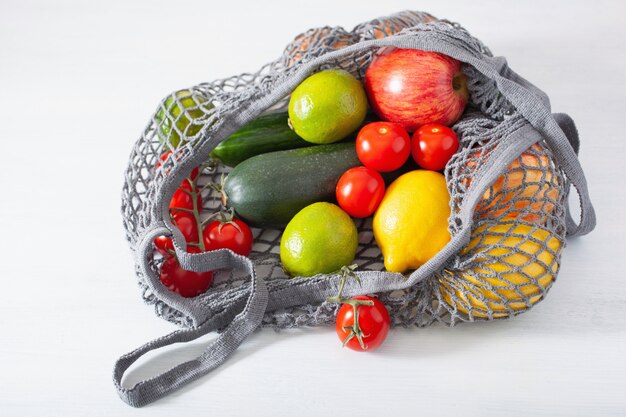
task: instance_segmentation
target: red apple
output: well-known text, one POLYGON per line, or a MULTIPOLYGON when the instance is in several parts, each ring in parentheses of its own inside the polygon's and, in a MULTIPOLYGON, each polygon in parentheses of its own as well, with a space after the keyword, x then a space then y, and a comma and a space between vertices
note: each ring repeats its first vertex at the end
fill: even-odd
POLYGON ((414 131, 422 125, 429 123, 436 123, 449 126, 457 120, 463 112, 469 96, 465 76, 461 70, 461 62, 443 54, 413 49, 384 49, 373 60, 365 72, 365 88, 371 105, 377 114, 384 120, 401 124, 409 131, 414 131))

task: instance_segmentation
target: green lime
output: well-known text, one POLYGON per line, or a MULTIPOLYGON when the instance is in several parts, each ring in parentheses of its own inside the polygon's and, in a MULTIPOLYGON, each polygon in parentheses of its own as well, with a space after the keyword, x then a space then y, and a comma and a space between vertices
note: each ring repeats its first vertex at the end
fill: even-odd
POLYGON ((196 94, 189 90, 182 90, 168 97, 160 110, 156 114, 155 118, 159 126, 159 140, 165 144, 166 149, 173 150, 188 142, 181 138, 181 133, 187 138, 193 137, 204 127, 203 123, 197 120, 205 115, 206 111, 214 107, 211 103, 207 103, 205 98, 196 94))
POLYGON ((319 72, 305 79, 293 92, 290 99, 288 111, 291 125, 296 133, 306 141, 318 144, 327 144, 341 140, 356 130, 363 122, 366 116, 368 103, 365 91, 360 81, 345 70, 334 69, 319 72))
POLYGON ((302 276, 307 277, 319 274, 337 271, 343 266, 350 265, 355 257, 358 244, 358 235, 356 227, 350 216, 336 205, 324 202, 319 202, 310 205, 298 212, 287 225, 280 242, 280 254, 282 265, 286 272, 293 276, 302 276))

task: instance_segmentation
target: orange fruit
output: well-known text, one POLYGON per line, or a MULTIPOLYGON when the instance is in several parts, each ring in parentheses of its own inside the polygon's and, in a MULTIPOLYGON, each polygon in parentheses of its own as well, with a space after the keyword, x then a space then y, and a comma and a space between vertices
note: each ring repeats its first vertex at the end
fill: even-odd
MULTIPOLYGON (((475 209, 481 218, 495 218, 501 216, 508 218, 518 218, 530 222, 545 222, 545 213, 552 213, 554 209, 554 203, 559 199, 559 180, 554 174, 554 170, 549 157, 545 150, 535 143, 534 145, 524 152, 507 167, 506 172, 495 181, 492 186, 487 189, 475 209)), ((476 165, 475 158, 466 164, 471 167, 476 165)), ((468 187, 471 180, 469 178, 466 183, 468 187)), ((480 159, 480 153, 475 156, 480 159)))

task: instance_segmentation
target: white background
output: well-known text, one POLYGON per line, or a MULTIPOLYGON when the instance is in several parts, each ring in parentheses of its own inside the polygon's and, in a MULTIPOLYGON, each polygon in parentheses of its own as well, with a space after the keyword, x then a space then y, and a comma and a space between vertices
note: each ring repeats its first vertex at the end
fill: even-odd
MULTIPOLYGON (((0 416, 119 416, 130 415, 301 416, 374 415, 501 416, 542 415, 614 416, 626 414, 626 299, 624 193, 626 62, 625 10, 620 1, 573 2, 363 1, 216 2, 210 1, 0 1, 0 231, 0 416), (252 335, 224 366, 173 395, 138 411, 119 401, 110 376, 116 356, 175 329, 141 302, 121 224, 120 193, 127 156, 158 101, 172 90, 254 69, 278 56, 286 43, 307 28, 325 25, 351 27, 364 20, 415 7, 457 21, 490 46, 493 52, 507 57, 511 67, 550 94, 554 110, 569 113, 577 123, 582 139, 581 158, 598 216, 598 227, 591 235, 569 241, 559 278, 546 301, 513 321, 392 331, 385 345, 373 354, 357 354, 340 348, 333 329, 302 329, 278 334, 269 329, 252 335)), ((207 340, 153 355, 130 374, 127 383, 133 383, 200 353, 207 340)))

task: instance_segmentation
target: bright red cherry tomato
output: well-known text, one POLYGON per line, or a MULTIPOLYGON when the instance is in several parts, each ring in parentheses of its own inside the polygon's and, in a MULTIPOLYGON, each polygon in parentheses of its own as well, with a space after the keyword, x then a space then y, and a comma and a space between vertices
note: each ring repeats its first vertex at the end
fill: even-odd
POLYGON ((208 224, 203 231, 203 239, 206 250, 229 249, 240 255, 247 256, 250 254, 253 244, 253 236, 251 230, 247 224, 238 219, 234 219, 228 222, 215 221, 208 224))
MULTIPOLYGON (((186 212, 178 212, 175 219, 173 221, 175 225, 182 233, 187 243, 192 243, 199 244, 199 237, 197 224, 193 214, 186 212)), ((155 248, 164 256, 171 255, 174 249, 171 237, 160 236, 154 239, 155 248)), ((190 249, 193 246, 188 246, 188 252, 192 253, 190 249)))
MULTIPOLYGON (((166 151, 166 152, 162 154, 159 158, 155 167, 155 170, 158 170, 161 166, 167 159, 172 152, 170 151, 166 151)), ((192 170, 190 177, 193 181, 194 180, 199 176, 199 168, 197 167, 192 170)), ((165 173, 169 175, 169 171, 165 173)))
MULTIPOLYGON (((210 286, 213 280, 213 272, 195 272, 184 270, 180 265, 176 257, 172 256, 168 256, 160 269, 160 281, 170 290, 188 298, 196 296, 206 291, 210 286)), ((191 248, 190 253, 196 253, 201 252, 196 248, 191 248)))
POLYGON ((382 344, 388 333, 390 325, 390 318, 387 310, 383 303, 375 298, 367 296, 358 296, 351 300, 371 300, 374 304, 373 306, 361 305, 355 306, 358 310, 358 325, 355 329, 354 318, 354 307, 349 304, 343 304, 338 311, 336 321, 336 331, 339 338, 344 345, 355 351, 366 351, 373 350, 382 344), (359 340, 359 336, 362 339, 363 347, 359 340))
MULTIPOLYGON (((175 192, 170 202, 170 215, 174 224, 178 227, 188 243, 199 243, 199 237, 197 225, 193 214, 185 210, 175 210, 178 208, 193 210, 193 198, 188 192, 192 190, 193 180, 199 176, 199 169, 195 168, 188 179, 183 180, 180 186, 175 192)), ((171 255, 174 250, 173 244, 170 237, 160 236, 154 239, 154 244, 156 248, 162 255, 167 256, 171 255)), ((155 169, 159 169, 162 164, 170 155, 172 151, 168 151, 161 155, 155 169)), ((202 205, 202 198, 197 187, 195 187, 197 209, 201 211, 202 205)))
POLYGON ((340 178, 336 187, 336 198, 341 208, 353 217, 362 218, 372 215, 378 207, 384 196, 385 190, 385 185, 382 176, 376 171, 367 167, 362 166, 349 169, 340 178))
POLYGON ((156 238, 155 237, 154 244, 158 252, 165 256, 171 256, 175 249, 174 250, 172 239, 169 237, 163 235, 156 238))
POLYGON ((420 127, 413 135, 412 148, 412 155, 416 163, 421 167, 425 169, 437 171, 443 170, 450 159, 459 148, 459 140, 455 132, 450 128, 446 126, 438 124, 427 124, 420 127))
MULTIPOLYGON (((175 210, 178 208, 193 210, 193 199, 191 193, 192 187, 189 181, 186 178, 175 192, 170 202, 170 215, 175 222, 180 214, 191 214, 185 210, 175 210)), ((197 209, 201 210, 203 202, 199 191, 197 187, 195 187, 197 209)))
POLYGON ((190 213, 180 213, 174 222, 176 226, 182 233, 187 243, 199 243, 199 236, 197 223, 195 217, 190 213))
POLYGON ((393 171, 401 167, 407 160, 411 151, 410 137, 406 130, 399 124, 388 122, 373 122, 366 125, 359 131, 356 141, 356 148, 357 154, 360 160, 365 166, 380 172, 388 172, 393 171))

